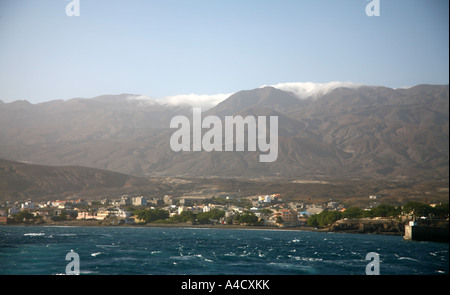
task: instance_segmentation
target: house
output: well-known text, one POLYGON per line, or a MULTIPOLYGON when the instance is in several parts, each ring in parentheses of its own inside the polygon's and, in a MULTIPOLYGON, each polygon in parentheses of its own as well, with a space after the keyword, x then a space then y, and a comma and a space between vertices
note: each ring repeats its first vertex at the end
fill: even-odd
POLYGON ((9 216, 13 215, 14 214, 18 213, 21 211, 15 206, 14 206, 10 208, 9 207, 8 212, 9 216))
POLYGON ((96 213, 91 213, 88 211, 81 211, 77 213, 79 214, 78 215, 76 219, 81 220, 85 220, 96 219, 97 215, 96 213))
POLYGON ((132 201, 132 205, 135 206, 147 206, 147 199, 142 196, 138 197, 133 197, 131 201, 132 201))
POLYGON ((185 196, 187 197, 182 197, 180 200, 180 204, 183 205, 188 205, 199 204, 205 201, 208 198, 201 196, 185 196))
POLYGON ((98 220, 103 220, 107 219, 110 215, 110 211, 109 211, 105 209, 99 209, 97 213, 97 215, 95 219, 98 220))
POLYGON ((36 208, 35 204, 34 203, 30 201, 27 201, 21 204, 21 206, 22 209, 30 209, 32 210, 36 208))
POLYGON ((168 205, 172 205, 173 203, 173 197, 169 195, 165 195, 163 199, 164 204, 168 205))
POLYGON ((128 211, 122 209, 116 208, 112 208, 114 209, 110 209, 106 210, 109 211, 109 217, 116 217, 120 219, 125 219, 129 217, 131 217, 131 213, 128 211))
POLYGON ((13 219, 6 217, 0 217, 0 224, 9 224, 13 223, 13 219))
POLYGON ((269 223, 272 224, 277 224, 277 221, 279 217, 281 217, 283 221, 283 225, 286 226, 296 226, 298 223, 298 215, 297 211, 290 209, 281 209, 276 211, 275 211, 269 219, 269 223))

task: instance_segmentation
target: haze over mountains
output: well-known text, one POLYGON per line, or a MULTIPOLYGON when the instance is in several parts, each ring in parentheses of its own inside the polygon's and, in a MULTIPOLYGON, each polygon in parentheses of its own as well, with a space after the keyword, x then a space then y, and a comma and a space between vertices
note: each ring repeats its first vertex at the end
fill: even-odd
POLYGON ((206 111, 201 116, 216 115, 220 117, 233 115, 278 116, 279 126, 279 146, 278 159, 272 163, 259 163, 258 158, 259 152, 173 152, 169 145, 170 137, 175 130, 169 128, 170 120, 177 115, 192 116, 192 111, 189 105, 159 104, 132 94, 106 95, 88 99, 78 98, 66 101, 53 101, 37 104, 20 101, 0 104, 0 158, 42 165, 73 165, 104 169, 137 176, 242 177, 272 177, 322 179, 413 179, 418 180, 449 178, 449 85, 420 85, 405 89, 394 89, 383 87, 352 85, 307 93, 300 99, 298 93, 287 91, 288 86, 283 87, 266 87, 237 92, 206 111))

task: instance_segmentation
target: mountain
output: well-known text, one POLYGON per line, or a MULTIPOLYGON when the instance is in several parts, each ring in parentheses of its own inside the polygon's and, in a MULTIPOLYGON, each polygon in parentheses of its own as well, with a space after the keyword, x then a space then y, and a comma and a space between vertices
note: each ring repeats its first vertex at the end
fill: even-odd
POLYGON ((277 161, 270 163, 259 163, 258 158, 260 152, 173 152, 170 147, 170 137, 176 130, 169 128, 170 120, 177 115, 192 116, 192 110, 186 106, 165 105, 134 99, 138 95, 128 94, 99 96, 91 99, 78 98, 65 101, 60 100, 36 104, 20 101, 0 104, 0 158, 43 165, 71 165, 104 169, 137 176, 266 177, 324 179, 411 179, 416 180, 449 178, 449 85, 419 85, 406 89, 395 89, 379 86, 341 87, 313 97, 300 99, 292 93, 271 87, 240 91, 202 114, 203 118, 210 114, 221 117, 235 115, 248 116, 279 116, 279 148, 277 161))
POLYGON ((75 166, 54 167, 39 165, 34 165, 0 159, 0 199, 24 199, 31 198, 35 200, 42 198, 64 198, 82 193, 97 192, 107 189, 111 189, 118 190, 132 186, 138 186, 150 183, 149 181, 135 177, 113 172, 98 169, 75 166))
POLYGON ((234 114, 248 108, 257 106, 263 108, 269 108, 275 110, 284 110, 291 107, 300 105, 301 101, 292 93, 283 91, 272 87, 265 87, 252 90, 246 90, 238 92, 232 95, 227 99, 208 111, 207 114, 214 115, 221 117, 234 114))

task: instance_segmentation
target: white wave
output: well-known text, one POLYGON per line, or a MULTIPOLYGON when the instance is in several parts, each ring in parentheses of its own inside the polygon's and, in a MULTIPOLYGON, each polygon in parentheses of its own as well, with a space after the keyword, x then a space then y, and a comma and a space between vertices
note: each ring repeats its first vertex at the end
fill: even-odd
POLYGON ((409 257, 398 257, 399 260, 408 260, 412 261, 421 262, 419 260, 409 257))
POLYGON ((289 258, 300 261, 321 261, 324 259, 320 258, 306 257, 302 257, 290 255, 288 255, 289 258))
POLYGON ((94 252, 96 253, 92 253, 91 256, 95 257, 101 254, 103 254, 103 252, 94 252))
POLYGON ((46 234, 44 233, 25 233, 24 236, 43 236, 46 234))

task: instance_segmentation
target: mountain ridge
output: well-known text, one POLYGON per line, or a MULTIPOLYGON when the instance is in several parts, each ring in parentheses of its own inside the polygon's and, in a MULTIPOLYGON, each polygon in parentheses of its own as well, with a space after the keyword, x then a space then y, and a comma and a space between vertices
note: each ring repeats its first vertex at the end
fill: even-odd
POLYGON ((379 86, 338 87, 319 97, 300 99, 292 92, 284 91, 274 87, 267 87, 236 92, 212 108, 202 113, 203 118, 208 115, 240 115, 267 116, 271 114, 279 115, 279 158, 272 164, 258 162, 258 152, 172 152, 169 145, 170 137, 175 130, 169 128, 170 119, 177 115, 193 116, 190 107, 178 107, 167 105, 152 105, 128 99, 129 94, 99 96, 92 99, 71 100, 37 104, 18 102, 0 104, 0 158, 22 161, 45 165, 77 165, 109 170, 139 176, 299 177, 318 178, 356 178, 431 179, 448 178, 449 99, 448 85, 428 85, 424 84, 405 89, 395 89, 379 86))

